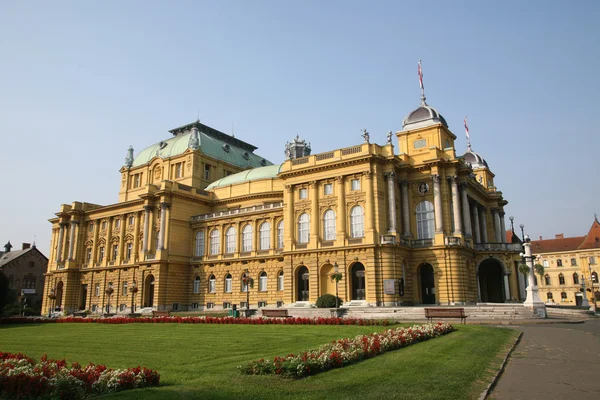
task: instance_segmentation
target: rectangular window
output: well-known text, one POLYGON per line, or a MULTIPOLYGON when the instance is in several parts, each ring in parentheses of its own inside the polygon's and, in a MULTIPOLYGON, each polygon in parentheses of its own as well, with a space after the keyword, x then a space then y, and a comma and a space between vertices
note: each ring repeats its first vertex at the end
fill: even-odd
POLYGON ((284 289, 284 277, 283 273, 280 273, 278 277, 278 286, 277 290, 279 291, 283 291, 284 289))
POLYGON ((299 191, 299 199, 306 199, 307 197, 307 189, 305 188, 301 188, 299 191))
POLYGON ((414 143, 414 149, 418 149, 426 147, 426 139, 421 139, 419 140, 415 140, 414 143))
POLYGON ((213 279, 212 278, 209 282, 209 292, 211 293, 215 293, 216 291, 216 281, 213 279))
POLYGON ((116 245, 113 245, 112 260, 115 261, 117 259, 118 255, 118 245, 114 244, 116 245))
POLYGON ((240 302, 240 309, 244 309, 247 308, 247 303, 245 302, 240 302))
POLYGON ((120 219, 116 219, 115 222, 115 229, 119 229, 121 224, 121 220, 120 219))
POLYGON ((92 258, 92 248, 90 247, 86 249, 86 261, 88 264, 91 260, 92 258))
POLYGON ((231 278, 227 278, 225 281, 225 292, 230 293, 232 290, 232 280, 231 278))
POLYGON ((93 305, 92 306, 91 311, 95 313, 96 311, 97 313, 98 308, 99 307, 95 304, 93 305))
POLYGON ((351 182, 351 190, 353 191, 360 190, 360 180, 358 179, 352 179, 351 182))
POLYGON ((134 174, 132 178, 133 178, 131 182, 132 188, 136 188, 141 186, 141 177, 142 173, 136 173, 138 174, 134 174))
POLYGON ((543 260, 543 265, 544 267, 548 267, 549 263, 548 264, 548 260, 543 260))
POLYGON ((88 225, 88 230, 89 232, 93 232, 94 226, 93 222, 90 222, 88 225))
POLYGON ((128 218, 128 222, 130 226, 133 226, 134 224, 134 218, 135 217, 131 216, 128 218))
POLYGON ((199 303, 192 303, 191 307, 193 311, 194 310, 198 310, 199 308, 199 303))
POLYGON ((173 303, 172 307, 172 311, 178 311, 179 309, 179 303, 173 303))
POLYGON ((120 312, 124 312, 126 308, 126 305, 124 304, 120 304, 119 309, 120 312))
POLYGON ((259 276, 259 291, 263 292, 266 291, 267 291, 267 276, 266 274, 259 276))
POLYGON ((224 302, 223 305, 223 309, 227 309, 231 308, 231 303, 227 302, 224 302))
POLYGON ((577 266, 577 263, 576 258, 571 258, 570 263, 571 261, 571 266, 577 266))
POLYGON ((130 242, 128 243, 127 244, 126 255, 126 259, 129 260, 131 259, 132 252, 133 248, 133 244, 130 242))
POLYGON ((259 301, 258 304, 258 308, 262 308, 267 306, 267 305, 266 301, 259 301))
POLYGON ((589 259, 589 264, 591 265, 595 265, 596 263, 596 257, 594 256, 590 256, 589 259))
POLYGON ((558 267, 562 267, 563 266, 562 261, 561 259, 557 259, 557 265, 558 267))
POLYGON ((105 230, 107 226, 107 222, 106 221, 102 221, 101 228, 103 230, 105 230))
POLYGON ((128 285, 127 281, 124 281, 122 285, 122 294, 123 296, 127 296, 128 292, 128 285))
POLYGON ((333 192, 332 187, 334 186, 331 184, 325 184, 324 187, 324 195, 331 195, 333 192))
POLYGON ((214 303, 210 302, 209 302, 207 303, 206 304, 206 309, 213 309, 214 307, 214 303))
POLYGON ((177 163, 175 166, 175 178, 179 178, 183 177, 183 163, 177 163))
POLYGON ((99 257, 98 262, 103 262, 104 254, 104 247, 100 247, 99 250, 99 257))
POLYGON ((209 164, 205 164, 204 169, 204 179, 208 180, 210 179, 211 167, 209 164))
POLYGON ((96 283, 94 287, 94 295, 97 297, 101 296, 100 295, 100 284, 98 283, 96 283))
POLYGON ((280 249, 284 247, 284 230, 283 221, 281 221, 278 225, 277 234, 278 242, 277 247, 280 249))

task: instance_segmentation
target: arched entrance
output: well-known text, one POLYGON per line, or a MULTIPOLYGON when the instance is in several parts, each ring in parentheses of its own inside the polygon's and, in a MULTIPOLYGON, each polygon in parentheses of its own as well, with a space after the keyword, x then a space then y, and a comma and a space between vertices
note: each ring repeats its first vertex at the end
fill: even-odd
POLYGON ((326 264, 322 266, 320 276, 320 296, 326 294, 330 294, 335 295, 335 281, 332 282, 330 277, 334 270, 334 266, 330 264, 326 264))
POLYGON ((485 259, 479 266, 478 271, 479 278, 478 281, 481 302, 498 303, 502 303, 505 301, 504 292, 503 269, 501 263, 497 260, 493 258, 485 259))
POLYGON ((420 275, 422 304, 436 304, 435 289, 434 268, 429 264, 425 264, 420 267, 420 275))
POLYGON ((56 298, 55 307, 59 307, 62 308, 63 289, 63 285, 64 286, 62 281, 59 281, 56 287, 56 295, 55 293, 56 298))
POLYGON ((306 266, 302 266, 298 268, 296 278, 297 276, 297 301, 309 301, 309 272, 306 266))
POLYGON ((365 269, 362 263, 358 262, 353 265, 351 269, 351 274, 352 278, 351 282, 352 286, 351 291, 352 296, 352 300, 365 300, 366 295, 365 282, 365 269))
POLYGON ((150 274, 146 277, 144 285, 144 307, 153 307, 154 298, 154 294, 155 280, 154 276, 150 274))

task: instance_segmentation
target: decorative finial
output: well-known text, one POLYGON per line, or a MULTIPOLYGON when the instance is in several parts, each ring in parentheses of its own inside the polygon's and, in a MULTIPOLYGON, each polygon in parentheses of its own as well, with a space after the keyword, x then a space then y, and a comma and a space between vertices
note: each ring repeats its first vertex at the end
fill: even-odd
POLYGON ((200 142, 199 131, 197 127, 193 126, 191 130, 192 130, 192 134, 190 136, 188 143, 188 147, 193 150, 196 150, 200 148, 200 142))
POLYGON ((392 143, 392 131, 389 131, 387 135, 387 143, 390 144, 392 143))
POLYGON ((421 92, 421 104, 422 106, 427 105, 426 100, 426 98, 424 92, 423 75, 421 65, 421 59, 419 59, 418 66, 418 71, 419 81, 421 92))
POLYGON ((134 160, 133 155, 134 150, 132 146, 129 146, 128 150, 127 151, 127 155, 125 159, 125 165, 127 168, 131 168, 132 165, 134 160))
POLYGON ((465 133, 466 131, 467 147, 469 152, 471 152, 471 147, 469 130, 467 122, 467 116, 465 116, 464 119, 465 133))
POLYGON ((367 144, 368 142, 369 144, 369 140, 370 136, 367 130, 366 129, 362 129, 363 135, 361 135, 367 144))

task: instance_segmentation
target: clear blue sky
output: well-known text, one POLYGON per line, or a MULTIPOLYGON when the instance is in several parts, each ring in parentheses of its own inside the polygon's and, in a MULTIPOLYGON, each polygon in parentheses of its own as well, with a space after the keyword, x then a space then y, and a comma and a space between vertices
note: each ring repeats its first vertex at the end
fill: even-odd
POLYGON ((420 103, 416 63, 421 57, 428 103, 442 112, 458 139, 456 148, 461 154, 466 148, 462 119, 468 114, 473 150, 483 155, 496 175, 496 184, 509 202, 505 210, 535 238, 563 232, 566 236, 584 235, 599 211, 598 113, 600 85, 599 17, 600 1, 428 1, 359 1, 184 1, 28 2, 0 0, 0 117, 2 188, 0 222, 0 242, 11 241, 15 247, 36 237, 39 249, 48 254, 51 227, 48 221, 62 204, 77 200, 107 205, 117 201, 120 181, 119 171, 130 144, 136 151, 170 136, 167 130, 194 121, 199 109, 200 121, 229 133, 235 124, 235 136, 259 146, 257 153, 276 163, 283 161, 284 143, 297 135, 311 142, 314 153, 361 143, 360 129, 368 128, 373 142, 384 143, 386 132, 401 130, 403 117, 420 103))

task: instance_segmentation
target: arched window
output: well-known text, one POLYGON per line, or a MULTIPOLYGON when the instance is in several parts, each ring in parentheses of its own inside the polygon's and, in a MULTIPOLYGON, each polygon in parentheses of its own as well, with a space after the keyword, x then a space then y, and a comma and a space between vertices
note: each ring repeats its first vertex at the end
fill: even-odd
POLYGON ((246 224, 248 225, 245 225, 242 231, 242 251, 244 252, 248 252, 252 251, 252 240, 253 230, 251 224, 246 224))
POLYGON ((196 276, 193 283, 193 293, 195 293, 196 294, 200 292, 200 277, 196 276))
POLYGON ((277 229, 277 238, 278 242, 277 244, 277 248, 281 248, 280 249, 284 247, 284 224, 283 220, 279 222, 277 229))
POLYGON ((204 239, 205 241, 205 236, 204 231, 199 231, 196 233, 195 242, 195 256, 199 257, 204 255, 205 248, 204 239))
POLYGON ((268 250, 270 247, 270 233, 271 229, 270 224, 269 222, 265 222, 261 224, 259 229, 260 233, 260 250, 268 250))
POLYGON ((229 253, 234 253, 236 250, 236 231, 234 227, 229 227, 226 231, 226 253, 231 254, 229 253))
POLYGON ((549 286, 550 284, 551 286, 551 280, 549 275, 547 273, 544 277, 545 283, 545 285, 549 286))
POLYGON ((227 274, 225 277, 225 292, 230 293, 231 293, 232 289, 232 278, 231 274, 227 274))
POLYGON ((567 302, 567 296, 566 292, 561 292, 561 301, 565 302, 566 300, 567 302))
POLYGON ((434 236, 435 226, 435 222, 434 208, 432 203, 426 200, 419 203, 416 208, 417 233, 418 239, 432 239, 434 236))
POLYGON ((306 213, 304 213, 299 216, 298 221, 298 243, 308 243, 309 241, 310 219, 309 215, 306 213))
POLYGON ((209 292, 211 293, 215 293, 216 291, 216 279, 214 275, 211 275, 209 278, 209 292))
POLYGON ((357 205, 353 207, 350 211, 350 216, 351 238, 360 238, 364 237, 364 214, 362 206, 357 205))
POLYGON ((578 285, 579 283, 579 278, 577 273, 574 273, 573 276, 573 283, 574 285, 578 285))
POLYGON ((335 240, 336 236, 336 215, 334 211, 330 209, 324 213, 323 221, 324 219, 324 241, 331 241, 335 240))
POLYGON ((564 276, 561 272, 561 274, 559 274, 559 284, 561 285, 565 285, 565 281, 564 276))
POLYGON ((211 255, 215 255, 219 254, 220 250, 220 234, 218 229, 213 229, 210 234, 210 253, 211 255))
POLYGON ((278 291, 283 291, 284 289, 284 272, 282 271, 280 271, 278 275, 278 291))
POLYGON ((597 272, 592 272, 591 276, 592 278, 592 282, 594 283, 598 283, 598 276, 597 272))
POLYGON ((263 292, 266 291, 267 291, 267 273, 264 271, 262 271, 259 276, 259 291, 263 292))

